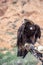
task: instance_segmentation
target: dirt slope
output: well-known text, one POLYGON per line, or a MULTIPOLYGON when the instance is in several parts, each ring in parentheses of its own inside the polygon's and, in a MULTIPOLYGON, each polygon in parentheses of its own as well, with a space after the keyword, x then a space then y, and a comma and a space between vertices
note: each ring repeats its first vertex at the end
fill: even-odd
MULTIPOLYGON (((38 24, 42 29, 43 27, 43 0, 0 0, 0 48, 5 48, 3 47, 9 48, 13 48, 11 47, 16 45, 16 44, 17 30, 22 23, 23 23, 23 19, 26 18, 31 20, 35 23, 38 24)), ((41 37, 40 43, 43 45, 43 38, 41 37)), ((43 32, 42 30, 42 34, 43 36, 43 32)))

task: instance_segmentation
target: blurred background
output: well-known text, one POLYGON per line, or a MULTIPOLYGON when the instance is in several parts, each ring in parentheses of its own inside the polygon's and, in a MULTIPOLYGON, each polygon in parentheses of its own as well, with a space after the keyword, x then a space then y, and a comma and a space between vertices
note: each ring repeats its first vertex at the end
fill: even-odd
MULTIPOLYGON (((0 48, 7 48, 11 49, 13 45, 14 47, 16 44, 16 42, 17 38, 16 40, 17 35, 17 31, 18 29, 24 21, 25 20, 22 20, 26 18, 31 20, 35 23, 38 24, 41 28, 42 30, 43 28, 43 0, 0 0, 0 48), (6 46, 6 44, 7 44, 7 45, 6 46)), ((43 46, 43 41, 42 37, 40 41, 41 43, 43 46)), ((41 31, 43 32, 43 30, 41 31)), ((43 33, 42 34, 43 37, 43 33)))

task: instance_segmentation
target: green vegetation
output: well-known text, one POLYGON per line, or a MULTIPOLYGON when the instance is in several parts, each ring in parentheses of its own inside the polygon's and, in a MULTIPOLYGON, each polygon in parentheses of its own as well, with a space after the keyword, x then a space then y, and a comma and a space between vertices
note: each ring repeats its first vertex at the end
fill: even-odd
POLYGON ((11 51, 6 52, 6 54, 0 53, 0 65, 20 65, 18 64, 23 65, 36 65, 38 61, 33 55, 29 52, 25 58, 23 59, 19 57, 18 58, 16 52, 17 54, 17 48, 15 47, 12 51, 15 53, 11 53, 11 51))
POLYGON ((3 51, 8 50, 8 49, 4 47, 5 48, 0 48, 0 52, 3 51))

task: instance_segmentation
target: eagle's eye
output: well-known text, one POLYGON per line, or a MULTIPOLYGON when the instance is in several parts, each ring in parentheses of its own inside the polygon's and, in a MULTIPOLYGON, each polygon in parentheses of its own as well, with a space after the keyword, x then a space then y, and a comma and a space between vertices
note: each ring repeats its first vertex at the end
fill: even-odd
POLYGON ((30 30, 33 30, 32 26, 31 28, 30 26, 30 30))

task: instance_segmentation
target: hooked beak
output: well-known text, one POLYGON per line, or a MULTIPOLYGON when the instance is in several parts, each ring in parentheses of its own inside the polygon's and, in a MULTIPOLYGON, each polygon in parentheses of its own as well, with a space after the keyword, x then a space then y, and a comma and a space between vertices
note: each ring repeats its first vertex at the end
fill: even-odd
POLYGON ((34 36, 30 37, 31 43, 34 44, 35 44, 35 34, 34 36))

